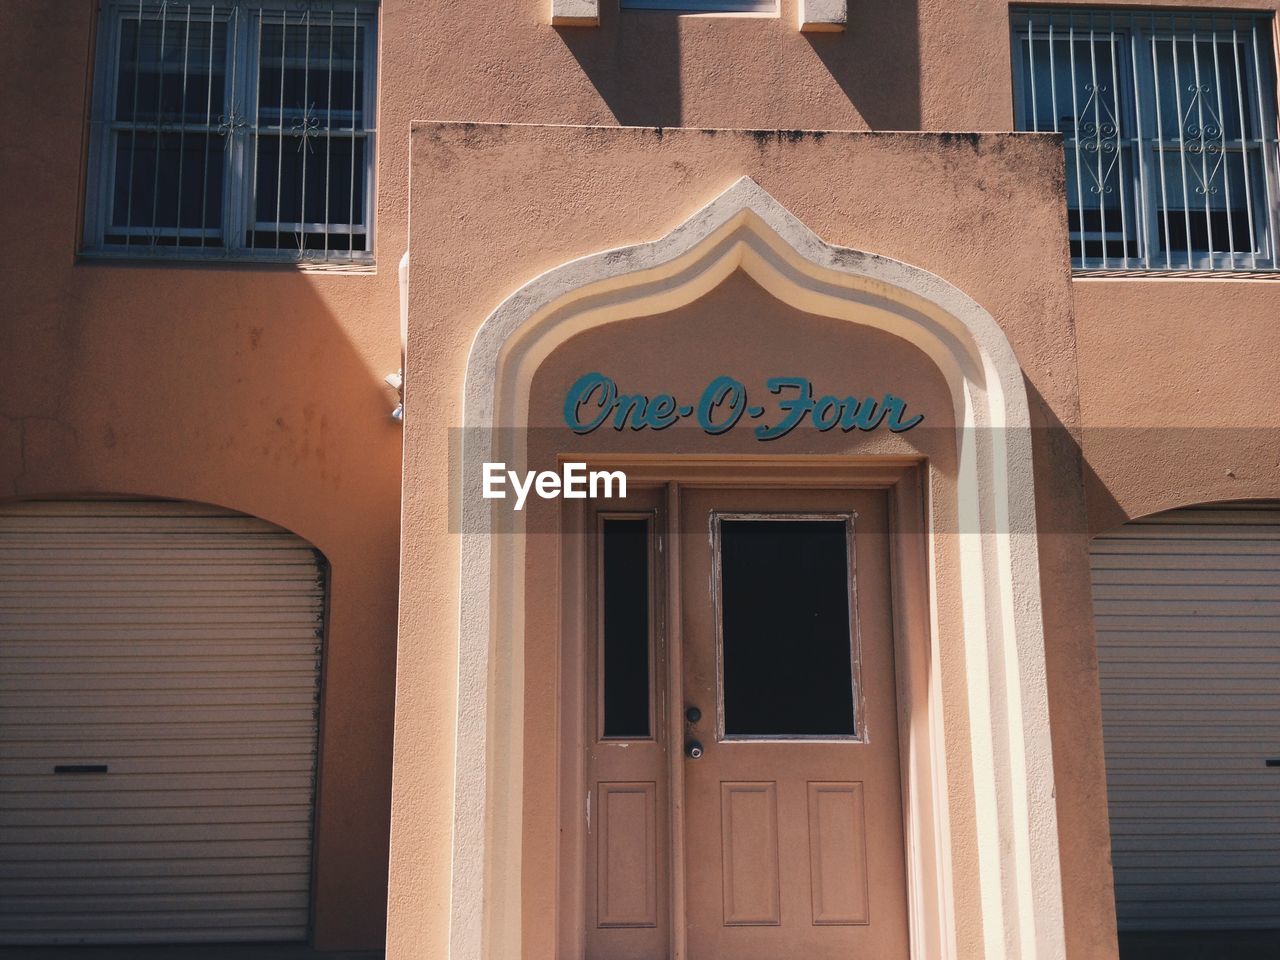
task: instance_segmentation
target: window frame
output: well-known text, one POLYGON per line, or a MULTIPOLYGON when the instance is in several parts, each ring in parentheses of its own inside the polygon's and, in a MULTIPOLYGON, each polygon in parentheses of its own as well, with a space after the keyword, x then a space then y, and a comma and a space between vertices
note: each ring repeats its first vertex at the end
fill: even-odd
POLYGON ((295 0, 194 0, 184 4, 191 12, 204 11, 198 22, 208 23, 211 9, 214 21, 228 23, 223 94, 224 110, 251 119, 246 124, 229 126, 222 173, 222 237, 203 247, 158 244, 140 233, 138 243, 109 244, 104 241, 110 231, 117 159, 114 149, 116 128, 144 130, 147 124, 115 120, 123 24, 130 19, 158 17, 174 0, 101 0, 94 49, 80 255, 87 258, 171 261, 208 261, 299 264, 309 267, 371 266, 375 263, 377 142, 379 104, 377 90, 381 0, 314 0, 298 10, 295 0), (338 223, 340 234, 358 233, 352 226, 363 226, 366 250, 314 250, 303 247, 257 248, 248 245, 248 235, 255 225, 253 139, 272 135, 272 128, 260 127, 254 114, 260 73, 260 27, 303 12, 353 16, 363 31, 363 124, 358 134, 366 145, 362 224, 338 223), (240 23, 230 24, 238 9, 240 23))
POLYGON ((716 722, 715 733, 717 743, 751 742, 758 743, 865 743, 867 738, 865 693, 863 681, 861 619, 859 610, 856 541, 857 513, 852 511, 753 511, 713 509, 710 516, 710 548, 712 552, 712 616, 714 620, 714 641, 716 722), (729 733, 727 729, 727 689, 725 671, 725 602, 723 546, 723 526, 725 522, 834 522, 842 524, 844 530, 847 624, 850 664, 852 733, 795 734, 783 733, 754 734, 729 733))
MULTIPOLYGON (((1080 244, 1079 256, 1072 256, 1073 272, 1210 272, 1226 274, 1280 271, 1280 136, 1277 79, 1273 63, 1275 17, 1253 11, 1181 10, 1054 6, 1011 8, 1012 87, 1015 130, 1059 133, 1064 136, 1064 162, 1078 166, 1074 196, 1067 175, 1067 209, 1076 214, 1079 230, 1071 230, 1072 241, 1080 244), (1223 182, 1228 194, 1243 187, 1243 208, 1253 231, 1243 250, 1232 231, 1228 249, 1205 249, 1170 243, 1168 226, 1177 216, 1191 236, 1191 215, 1218 209, 1164 193, 1167 163, 1189 163, 1180 132, 1177 144, 1164 135, 1157 107, 1161 65, 1153 47, 1157 44, 1231 44, 1221 23, 1225 19, 1238 34, 1233 41, 1244 50, 1235 75, 1244 82, 1239 94, 1242 130, 1253 128, 1248 138, 1221 136, 1223 164, 1231 156, 1243 156, 1243 177, 1234 183, 1224 171, 1223 182), (1105 210, 1104 204, 1083 205, 1080 137, 1059 129, 1058 116, 1047 129, 1029 113, 1038 80, 1048 78, 1053 65, 1029 64, 1026 49, 1031 41, 1073 42, 1069 29, 1074 29, 1074 42, 1106 46, 1109 34, 1117 86, 1112 102, 1118 105, 1117 160, 1124 220, 1113 229, 1104 221, 1097 230, 1087 229, 1084 214, 1105 210), (1087 243, 1103 241, 1102 253, 1089 255, 1087 243), (1060 17, 1072 24, 1049 28, 1060 17), (1121 254, 1107 253, 1112 246, 1120 246, 1121 254), (1269 45, 1258 45, 1261 34, 1269 45)), ((1211 67, 1215 87, 1223 74, 1216 61, 1211 67)), ((1188 187, 1185 165, 1180 176, 1188 187)), ((1232 206, 1223 206, 1229 219, 1232 206)))
POLYGON ((624 11, 651 11, 693 15, 702 14, 731 14, 778 15, 780 11, 780 0, 619 0, 619 7, 624 11))

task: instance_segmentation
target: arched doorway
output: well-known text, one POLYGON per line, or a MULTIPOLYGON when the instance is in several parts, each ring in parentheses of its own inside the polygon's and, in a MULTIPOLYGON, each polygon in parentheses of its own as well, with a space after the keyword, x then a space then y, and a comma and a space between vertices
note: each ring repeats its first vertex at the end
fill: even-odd
MULTIPOLYGON (((954 607, 965 656, 960 678, 969 722, 964 750, 973 804, 975 877, 987 953, 1010 958, 1059 957, 1063 954, 1062 902, 1044 664, 1042 613, 1026 388, 1010 344, 990 314, 942 279, 901 263, 826 244, 752 181, 744 178, 661 240, 571 261, 537 278, 503 302, 480 328, 468 360, 461 451, 461 581, 454 843, 452 864, 451 955, 455 960, 522 956, 524 771, 526 531, 519 516, 496 527, 494 505, 480 494, 485 464, 500 461, 521 472, 529 461, 530 386, 543 361, 564 341, 593 327, 676 309, 711 291, 739 270, 780 302, 831 321, 851 321, 904 340, 927 357, 947 386, 954 422, 955 480, 950 508, 960 531, 954 607)), ((947 958, 954 950, 945 765, 937 670, 926 663, 904 750, 908 920, 912 957, 947 958)))

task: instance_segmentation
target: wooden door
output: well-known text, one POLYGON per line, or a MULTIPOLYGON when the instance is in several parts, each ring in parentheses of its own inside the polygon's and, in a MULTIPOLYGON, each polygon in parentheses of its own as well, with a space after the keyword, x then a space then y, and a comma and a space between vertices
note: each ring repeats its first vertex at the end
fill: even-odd
POLYGON ((588 639, 583 648, 583 675, 590 680, 583 695, 585 886, 583 956, 589 960, 663 960, 671 955, 670 886, 667 878, 672 852, 669 827, 669 727, 663 715, 665 663, 663 629, 667 614, 662 600, 660 555, 662 489, 636 490, 625 500, 600 500, 587 508, 583 563, 588 585, 585 608, 588 639))
POLYGON ((766 960, 874 957, 878 960, 906 960, 908 947, 886 494, 878 491, 792 491, 774 490, 687 490, 681 499, 682 693, 686 714, 683 735, 685 917, 689 960, 766 960))
POLYGON ((584 511, 576 580, 583 585, 581 662, 566 660, 568 674, 581 673, 581 741, 583 806, 567 809, 565 862, 582 859, 582 928, 562 941, 562 956, 594 960, 837 960, 907 960, 908 944, 889 550, 887 494, 874 490, 651 488, 634 490, 628 500, 592 503, 584 511))

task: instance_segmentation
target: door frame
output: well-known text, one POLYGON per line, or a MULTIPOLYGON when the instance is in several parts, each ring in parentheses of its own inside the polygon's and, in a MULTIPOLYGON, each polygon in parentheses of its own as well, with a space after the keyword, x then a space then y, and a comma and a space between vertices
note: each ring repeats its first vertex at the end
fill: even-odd
MULTIPOLYGON (((909 936, 912 960, 930 960, 938 955, 934 945, 950 941, 952 905, 949 821, 942 716, 942 670, 932 622, 932 534, 928 534, 928 464, 909 458, 651 458, 562 456, 560 461, 586 462, 589 469, 625 470, 630 488, 665 488, 665 514, 657 532, 667 544, 681 527, 680 493, 689 488, 863 489, 887 492, 890 522, 890 569, 909 936)), ((558 819, 561 835, 555 888, 558 892, 556 956, 561 960, 580 960, 585 954, 587 835, 579 799, 585 787, 584 747, 587 697, 584 657, 595 631, 585 618, 588 597, 584 540, 586 509, 583 501, 563 501, 561 515, 561 626, 557 642, 559 722, 558 819)), ((667 784, 669 937, 671 960, 686 960, 685 880, 682 839, 684 832, 684 762, 680 751, 667 750, 667 784)), ((666 690, 679 689, 684 649, 680 616, 681 576, 679 552, 668 546, 656 574, 657 600, 668 612, 661 622, 665 636, 654 636, 664 661, 666 690)), ((683 730, 683 700, 668 695, 659 729, 683 730)))

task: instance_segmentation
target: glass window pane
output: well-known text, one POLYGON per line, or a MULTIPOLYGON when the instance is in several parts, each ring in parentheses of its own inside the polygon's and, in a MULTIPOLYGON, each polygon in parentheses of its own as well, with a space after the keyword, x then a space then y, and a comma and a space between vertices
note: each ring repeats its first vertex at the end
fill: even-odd
POLYGON ((1159 238, 1162 247, 1185 259, 1189 248, 1193 254, 1247 252, 1257 248, 1251 227, 1245 180, 1245 157, 1238 153, 1180 154, 1176 152, 1165 152, 1164 164, 1166 195, 1157 205, 1159 238))
POLYGON ((364 72, 365 26, 351 21, 350 14, 335 14, 331 21, 327 12, 300 19, 290 18, 288 22, 264 22, 261 27, 261 60, 259 66, 259 116, 261 125, 300 132, 302 128, 348 130, 365 128, 364 103, 364 72))
POLYGON ((189 20, 186 6, 172 5, 173 16, 163 19, 126 19, 121 22, 115 117, 119 121, 129 123, 199 123, 207 126, 215 123, 223 112, 226 63, 226 21, 214 20, 211 24, 207 5, 202 11, 192 8, 189 20))
POLYGON ((149 242, 154 229, 156 242, 174 245, 174 235, 180 232, 185 236, 182 245, 200 245, 201 232, 211 238, 219 234, 222 219, 223 141, 218 135, 189 132, 157 134, 144 131, 124 131, 116 137, 115 179, 110 223, 112 228, 126 228, 136 244, 149 242))
POLYGON ((849 736, 855 734, 853 664, 847 522, 843 520, 782 520, 724 519, 720 521, 723 700, 725 732, 728 736, 849 736))
POLYGON ((1180 139, 1193 142, 1241 136, 1242 122, 1240 107, 1244 107, 1244 136, 1256 136, 1247 83, 1242 86, 1236 73, 1237 65, 1244 70, 1251 69, 1249 49, 1242 43, 1236 46, 1230 42, 1213 43, 1211 39, 1193 42, 1190 37, 1175 38, 1166 36, 1153 42, 1153 54, 1156 68, 1155 89, 1159 99, 1161 135, 1167 140, 1176 142, 1180 139))
POLYGON ((651 735, 650 706, 650 588, 649 521, 645 519, 603 519, 601 605, 602 609, 603 735, 607 738, 644 739, 651 735))
POLYGON ((256 157, 255 200, 256 223, 249 243, 261 247, 326 249, 335 250, 365 249, 364 229, 335 231, 333 227, 362 227, 365 218, 366 138, 320 134, 304 136, 259 135, 255 140, 256 157))

